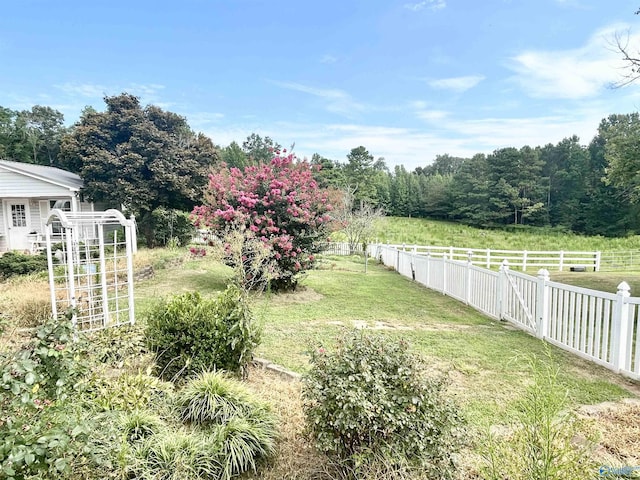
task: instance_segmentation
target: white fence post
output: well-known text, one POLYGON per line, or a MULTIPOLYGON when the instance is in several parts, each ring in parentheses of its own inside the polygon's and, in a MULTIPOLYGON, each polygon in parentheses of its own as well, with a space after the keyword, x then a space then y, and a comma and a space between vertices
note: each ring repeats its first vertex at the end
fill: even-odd
POLYGON ((426 258, 427 259, 426 266, 426 285, 429 289, 430 287, 430 272, 431 256, 429 252, 430 251, 427 251, 426 258))
POLYGON ((507 259, 504 259, 499 269, 499 273, 497 282, 496 295, 496 307, 498 319, 502 321, 503 315, 504 287, 507 281, 506 276, 509 269, 509 263, 507 259))
POLYGON ((525 272, 526 272, 527 264, 527 251, 525 250, 523 251, 522 266, 522 271, 525 272))
POLYGON ((491 251, 492 250, 488 249, 486 251, 486 268, 489 269, 491 268, 491 251))
POLYGON ((467 259, 465 283, 465 304, 469 305, 471 296, 471 270, 473 253, 470 249, 467 254, 468 258, 467 259))
POLYGON ((564 261, 564 251, 560 251, 559 267, 559 271, 561 272, 563 271, 564 261))
POLYGON ((617 303, 614 315, 614 326, 612 343, 613 355, 612 359, 615 367, 618 371, 622 369, 626 369, 626 362, 628 354, 627 349, 627 338, 630 333, 629 324, 629 305, 626 299, 630 297, 630 287, 627 282, 623 281, 618 285, 617 298, 617 303))
POLYGON ((133 214, 130 216, 131 228, 131 240, 132 244, 133 254, 137 253, 137 225, 136 220, 134 215, 133 214))
POLYGON ((536 311, 537 315, 536 324, 536 336, 541 339, 543 339, 548 336, 549 312, 549 288, 548 283, 550 280, 549 271, 545 269, 540 269, 538 272, 538 283, 536 293, 536 311))
POLYGON ((447 264, 448 266, 447 258, 447 254, 445 253, 442 258, 443 258, 443 284, 442 293, 446 295, 447 289, 447 264))
POLYGON ((596 253, 595 251, 595 264, 594 271, 598 272, 599 270, 600 272, 601 260, 601 251, 597 251, 596 253))

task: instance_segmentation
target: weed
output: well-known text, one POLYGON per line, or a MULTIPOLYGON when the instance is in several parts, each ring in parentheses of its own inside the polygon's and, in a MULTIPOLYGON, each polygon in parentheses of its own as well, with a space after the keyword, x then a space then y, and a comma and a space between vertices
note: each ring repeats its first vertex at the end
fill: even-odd
POLYGON ((529 366, 534 382, 526 388, 525 395, 516 402, 515 418, 506 428, 507 433, 500 436, 490 432, 487 436, 482 453, 485 461, 482 471, 483 478, 487 480, 500 480, 506 478, 514 480, 566 480, 595 477, 597 466, 592 458, 594 439, 589 438, 578 441, 581 437, 580 423, 572 410, 568 409, 567 389, 561 384, 558 377, 559 368, 548 355, 544 360, 531 356, 529 366))

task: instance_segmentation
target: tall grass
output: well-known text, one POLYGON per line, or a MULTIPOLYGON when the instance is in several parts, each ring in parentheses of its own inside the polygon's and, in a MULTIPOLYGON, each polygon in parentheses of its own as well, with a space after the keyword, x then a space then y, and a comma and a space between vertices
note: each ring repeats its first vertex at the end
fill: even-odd
POLYGON ((9 325, 13 327, 35 327, 41 324, 51 316, 51 301, 48 282, 41 273, 22 276, 17 276, 0 283, 0 313, 4 315, 10 319, 9 325))
POLYGON ((374 238, 382 243, 423 245, 520 250, 556 250, 579 251, 612 251, 637 250, 640 246, 640 236, 634 236, 618 238, 609 238, 601 236, 582 236, 567 232, 561 229, 519 226, 519 227, 507 226, 503 229, 480 229, 457 223, 404 217, 384 217, 376 222, 374 238))

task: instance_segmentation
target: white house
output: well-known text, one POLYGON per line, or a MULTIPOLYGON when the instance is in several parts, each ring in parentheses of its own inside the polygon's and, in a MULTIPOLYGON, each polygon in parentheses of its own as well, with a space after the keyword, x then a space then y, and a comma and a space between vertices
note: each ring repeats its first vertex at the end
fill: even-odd
POLYGON ((41 238, 49 211, 54 207, 69 211, 93 211, 94 207, 92 203, 82 201, 81 192, 83 182, 79 175, 53 167, 0 160, 0 252, 11 250, 32 251, 36 242, 41 238))

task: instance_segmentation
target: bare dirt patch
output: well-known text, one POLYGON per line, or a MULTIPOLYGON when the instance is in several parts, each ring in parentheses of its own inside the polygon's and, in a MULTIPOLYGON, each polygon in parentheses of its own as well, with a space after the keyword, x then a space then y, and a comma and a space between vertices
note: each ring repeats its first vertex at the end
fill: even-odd
POLYGON ((269 301, 275 305, 279 305, 302 304, 321 300, 325 297, 311 288, 302 286, 304 287, 298 287, 295 291, 276 294, 270 296, 269 301))
POLYGON ((581 407, 578 412, 582 417, 591 421, 593 430, 599 438, 598 445, 594 455, 605 465, 614 466, 640 466, 640 399, 626 399, 619 402, 606 402, 601 404, 581 407))
POLYGON ((331 325, 342 326, 350 328, 373 330, 382 330, 411 331, 415 330, 430 331, 450 331, 455 332, 470 329, 475 327, 471 325, 460 325, 441 323, 434 323, 415 325, 408 325, 392 321, 377 321, 355 320, 349 321, 326 321, 325 324, 331 325))

